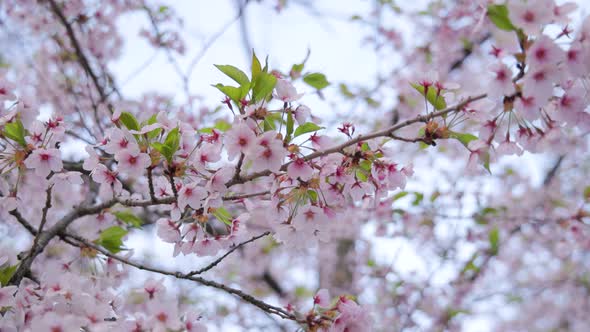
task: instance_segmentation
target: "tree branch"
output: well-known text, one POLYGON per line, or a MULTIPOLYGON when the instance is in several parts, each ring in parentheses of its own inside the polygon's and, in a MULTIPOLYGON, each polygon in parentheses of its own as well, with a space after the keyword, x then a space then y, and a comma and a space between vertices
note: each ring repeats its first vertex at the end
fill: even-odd
POLYGON ((305 322, 299 320, 295 315, 282 308, 271 305, 258 299, 253 296, 242 291, 217 282, 188 274, 183 274, 179 272, 165 270, 142 264, 134 262, 126 258, 111 253, 105 249, 94 244, 79 236, 71 234, 63 233, 63 236, 77 241, 82 245, 93 249, 112 259, 141 270, 147 271, 163 275, 170 276, 180 279, 188 280, 196 282, 202 285, 222 290, 228 293, 236 296, 270 314, 276 315, 282 318, 299 322, 305 322))
POLYGON ((229 250, 222 256, 217 259, 208 265, 198 270, 193 271, 186 274, 187 276, 191 276, 201 274, 209 270, 210 270, 219 264, 219 263, 233 252, 239 248, 243 247, 245 245, 263 237, 264 237, 271 234, 268 230, 267 232, 261 234, 257 236, 255 236, 248 240, 240 243, 236 245, 229 250))
MULTIPOLYGON (((462 109, 470 103, 487 97, 486 93, 474 97, 470 97, 463 101, 455 105, 443 110, 425 115, 421 115, 416 117, 394 125, 382 130, 372 133, 364 135, 360 135, 337 146, 320 151, 314 152, 302 158, 307 161, 333 153, 339 152, 348 147, 364 141, 380 137, 390 137, 396 131, 415 123, 422 122, 426 123, 427 122, 434 118, 440 117, 452 112, 462 109)), ((233 185, 243 183, 264 176, 272 174, 271 170, 266 170, 250 174, 247 176, 242 176, 239 180, 233 179, 226 183, 227 188, 233 185)), ((280 169, 281 171, 285 171, 291 162, 289 162, 282 165, 280 169)))

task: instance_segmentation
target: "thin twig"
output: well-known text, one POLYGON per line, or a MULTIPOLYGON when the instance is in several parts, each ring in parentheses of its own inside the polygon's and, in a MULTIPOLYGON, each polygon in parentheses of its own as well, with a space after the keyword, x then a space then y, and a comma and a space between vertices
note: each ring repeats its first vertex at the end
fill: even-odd
MULTIPOLYGON (((467 106, 470 103, 487 97, 486 93, 474 97, 470 97, 459 103, 446 109, 426 115, 421 115, 389 127, 385 129, 364 135, 360 135, 354 138, 334 147, 312 153, 302 158, 307 161, 342 151, 346 148, 371 139, 382 137, 390 137, 396 131, 415 123, 422 122, 426 123, 427 122, 434 118, 440 117, 452 112, 460 110, 467 106)), ((246 182, 264 176, 272 174, 271 170, 265 170, 241 177, 241 179, 237 180, 232 179, 226 183, 227 188, 233 185, 246 182)), ((280 171, 285 171, 291 162, 287 162, 280 167, 280 171)))
POLYGON ((138 269, 186 280, 194 281, 200 284, 222 290, 230 294, 237 296, 243 300, 257 307, 270 314, 276 315, 282 318, 299 322, 305 322, 300 320, 293 314, 282 308, 275 306, 269 304, 256 298, 253 296, 242 291, 217 282, 202 278, 203 277, 193 276, 175 271, 169 271, 142 264, 134 262, 126 258, 111 253, 107 250, 92 243, 84 238, 71 234, 63 233, 62 235, 78 241, 85 246, 93 249, 112 259, 120 262, 126 265, 132 266, 138 269))
POLYGON ((187 276, 191 276, 201 274, 209 270, 210 270, 219 264, 219 263, 233 252, 239 248, 245 245, 263 237, 264 237, 271 234, 268 230, 267 232, 263 233, 248 240, 240 243, 236 245, 229 250, 222 256, 217 259, 208 265, 198 270, 193 271, 186 274, 187 276))

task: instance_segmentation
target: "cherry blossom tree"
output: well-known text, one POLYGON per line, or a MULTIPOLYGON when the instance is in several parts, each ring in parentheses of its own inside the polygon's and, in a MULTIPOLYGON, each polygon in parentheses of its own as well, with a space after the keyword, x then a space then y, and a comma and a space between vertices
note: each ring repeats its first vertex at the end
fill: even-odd
MULTIPOLYGON (((590 329, 590 226, 588 169, 590 20, 575 3, 547 0, 470 0, 404 4, 388 0, 375 1, 373 10, 357 14, 350 22, 368 29, 366 43, 385 62, 373 86, 331 81, 322 73, 309 70, 311 55, 287 68, 272 68, 267 58, 248 50, 249 68, 221 64, 209 69, 219 71, 228 79, 210 89, 221 102, 208 106, 190 87, 195 66, 226 27, 213 36, 196 55, 187 53, 182 16, 169 4, 140 0, 74 1, 48 0, 6 0, 0 3, 0 23, 4 31, 11 31, 27 52, 0 58, 0 227, 0 331, 193 331, 222 330, 230 326, 241 330, 368 331, 459 331, 479 320, 491 331, 586 331, 590 329), (133 15, 144 18, 145 28, 136 34, 165 55, 183 85, 182 98, 147 92, 139 99, 126 96, 111 66, 121 55, 124 40, 117 22, 133 15), (310 94, 331 100, 335 116, 321 116, 305 103, 310 94), (138 254, 138 242, 132 236, 168 252, 152 259, 138 254), (190 59, 185 69, 178 59, 190 59)), ((293 1, 261 1, 279 15, 300 3, 293 1)), ((242 18, 246 0, 230 23, 242 18)))

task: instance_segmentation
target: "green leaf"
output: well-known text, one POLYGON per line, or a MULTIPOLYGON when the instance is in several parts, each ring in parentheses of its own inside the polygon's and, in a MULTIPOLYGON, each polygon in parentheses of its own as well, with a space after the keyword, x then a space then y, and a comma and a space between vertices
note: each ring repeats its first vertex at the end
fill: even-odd
POLYGON ((214 126, 214 128, 224 132, 228 130, 232 128, 231 124, 226 121, 222 120, 217 120, 214 126))
POLYGON ((290 74, 291 77, 296 78, 300 75, 304 67, 304 63, 300 63, 302 64, 294 64, 291 69, 290 74))
POLYGON ((8 283, 16 271, 18 267, 18 265, 4 265, 6 266, 0 268, 0 286, 5 287, 3 286, 7 286, 8 283))
POLYGON ((356 178, 362 182, 367 182, 368 178, 368 176, 364 170, 360 169, 356 169, 355 172, 356 178))
POLYGON ((140 130, 140 126, 138 121, 133 114, 132 114, 128 112, 122 112, 119 119, 120 121, 127 129, 139 131, 140 130))
POLYGON ((256 102, 266 99, 269 94, 271 93, 275 86, 278 79, 273 75, 262 71, 255 81, 252 91, 253 95, 253 100, 256 102))
MULTIPOLYGON (((425 143, 421 141, 420 140, 419 145, 420 149, 425 149, 431 146, 431 145, 425 143)), ((425 135, 425 128, 423 127, 419 129, 418 133, 418 137, 424 137, 425 135)))
POLYGON ((109 251, 113 253, 117 253, 121 251, 123 242, 122 239, 128 232, 128 231, 118 226, 113 226, 104 230, 100 233, 99 237, 95 242, 109 251))
POLYGON ((308 190, 307 193, 308 196, 312 202, 317 202, 318 200, 318 195, 316 191, 312 190, 308 190))
POLYGON ((125 223, 137 228, 141 227, 143 223, 141 219, 135 215, 130 211, 118 211, 113 213, 117 219, 124 222, 125 223))
POLYGON ((497 255, 499 250, 499 242, 500 238, 499 231, 498 227, 494 227, 490 232, 488 236, 489 241, 490 245, 490 254, 493 256, 497 255))
POLYGON ((402 191, 398 193, 393 196, 393 201, 397 200, 406 196, 410 193, 406 191, 402 191))
POLYGON ((451 319, 456 316, 460 314, 467 314, 467 315, 471 313, 470 311, 463 309, 454 309, 450 308, 452 309, 448 309, 447 314, 448 318, 451 319))
POLYGON ((216 208, 213 213, 214 216, 225 224, 229 226, 233 225, 232 224, 232 217, 230 213, 223 207, 219 207, 221 208, 216 208))
POLYGON ((254 83, 262 71, 261 64, 254 51, 253 52, 251 70, 251 74, 252 82, 254 83))
MULTIPOLYGON (((239 103, 242 98, 243 92, 242 88, 240 87, 226 86, 220 83, 217 84, 212 86, 218 89, 233 101, 237 104, 239 103)), ((247 95, 247 90, 246 93, 247 95)))
POLYGON ((178 128, 174 128, 168 133, 164 143, 156 142, 152 142, 151 146, 162 154, 170 164, 171 160, 172 161, 174 154, 178 150, 180 142, 180 134, 178 128))
POLYGON ((330 84, 327 80, 325 75, 320 73, 311 73, 304 76, 303 81, 309 85, 317 89, 318 90, 320 90, 326 87, 330 84))
POLYGON ((294 120, 291 109, 289 108, 287 112, 286 135, 287 133, 285 141, 288 142, 291 140, 291 135, 293 134, 294 126, 294 120))
POLYGON ((422 202, 424 198, 424 193, 414 192, 415 198, 412 203, 413 206, 417 206, 422 202))
POLYGON ((340 93, 349 99, 354 98, 355 95, 351 92, 346 84, 342 83, 339 84, 340 93))
POLYGON ((215 65, 215 67, 238 83, 241 87, 245 86, 249 86, 250 82, 250 81, 246 74, 242 71, 236 67, 229 65, 215 65))
MULTIPOLYGON (((150 131, 146 133, 147 136, 150 140, 155 138, 159 136, 162 131, 162 128, 157 128, 155 129, 150 131)), ((149 125, 153 124, 157 122, 157 114, 154 114, 147 120, 145 125, 149 125)), ((143 124, 142 127, 144 126, 143 124)))
POLYGON ((269 115, 265 117, 263 121, 263 127, 264 131, 276 130, 276 127, 274 119, 272 115, 269 115))
POLYGON ((447 106, 446 102, 443 96, 438 94, 437 96, 437 89, 433 87, 429 88, 426 95, 425 94, 425 89, 423 85, 417 84, 412 83, 411 86, 424 96, 425 96, 428 101, 434 108, 438 110, 442 110, 446 108, 447 106))
POLYGON ((487 8, 487 15, 490 20, 500 29, 506 31, 512 31, 516 29, 516 28, 512 23, 509 18, 509 13, 508 9, 506 5, 498 5, 490 4, 487 8))
POLYGON ((24 147, 27 145, 25 139, 26 132, 22 123, 20 120, 15 120, 12 122, 8 123, 4 126, 4 130, 3 135, 8 138, 16 142, 20 145, 24 147))
POLYGON ((462 133, 454 132, 450 131, 450 133, 449 137, 452 138, 459 140, 467 149, 469 143, 472 141, 477 139, 477 136, 467 133, 462 133))
POLYGON ((489 152, 485 151, 481 157, 483 160, 483 167, 487 170, 490 175, 493 173, 491 173, 490 164, 490 156, 489 152))
POLYGON ((590 201, 590 186, 586 186, 583 193, 585 201, 590 201))
POLYGON ((317 131, 324 128, 314 123, 310 122, 307 122, 302 125, 301 125, 295 130, 294 137, 297 137, 303 134, 311 132, 317 131))
POLYGON ((376 108, 380 106, 380 103, 374 99, 370 97, 365 97, 364 99, 366 103, 370 106, 374 108, 376 108))
POLYGON ((372 162, 370 160, 366 160, 366 159, 359 162, 359 167, 364 170, 368 172, 370 172, 372 166, 372 162))

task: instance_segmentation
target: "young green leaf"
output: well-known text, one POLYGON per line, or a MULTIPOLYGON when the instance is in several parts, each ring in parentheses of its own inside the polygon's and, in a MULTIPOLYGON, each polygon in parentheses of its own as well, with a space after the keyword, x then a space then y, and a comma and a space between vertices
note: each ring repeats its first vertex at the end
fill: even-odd
POLYGON ((308 190, 307 193, 307 194, 309 198, 312 202, 317 202, 318 200, 318 195, 316 191, 312 190, 308 190))
POLYGON ((437 89, 433 88, 429 88, 426 95, 425 94, 425 90, 424 86, 417 84, 412 83, 411 86, 424 96, 425 96, 429 103, 438 110, 442 110, 446 108, 447 106, 446 102, 443 96, 439 94, 437 94, 437 89))
POLYGON ((217 120, 214 126, 214 128, 224 132, 228 130, 232 128, 231 124, 226 121, 219 119, 221 120, 217 120))
POLYGON ((232 224, 232 217, 230 213, 223 207, 219 207, 221 208, 216 208, 213 213, 214 216, 225 224, 229 226, 233 225, 232 224))
POLYGON ((254 51, 253 52, 251 70, 251 78, 253 83, 255 82, 262 70, 261 64, 254 51))
POLYGON ((138 121, 133 114, 132 114, 128 112, 122 112, 120 116, 119 120, 127 129, 139 131, 140 130, 140 126, 138 121))
POLYGON ((317 89, 318 90, 320 90, 326 87, 330 84, 327 80, 325 75, 320 73, 311 73, 304 76, 303 81, 309 85, 317 89))
POLYGON ((286 137, 285 141, 288 142, 291 140, 291 135, 293 134, 294 126, 294 120, 291 109, 288 109, 287 115, 286 132, 286 137))
POLYGON ((171 160, 172 161, 174 154, 178 150, 180 142, 180 136, 178 128, 174 128, 167 135, 164 143, 156 142, 151 142, 151 146, 162 154, 170 164, 171 160))
POLYGON ((302 64, 296 64, 292 65, 292 67, 289 74, 290 74, 291 78, 295 79, 299 77, 304 67, 304 63, 300 63, 302 64))
POLYGON ((257 102, 261 101, 267 98, 267 96, 271 93, 275 86, 278 79, 273 75, 265 72, 261 72, 258 76, 255 83, 252 91, 253 95, 253 101, 257 102))
POLYGON ((117 253, 121 251, 123 242, 122 238, 128 233, 128 231, 118 226, 113 226, 104 230, 100 233, 99 237, 95 242, 109 251, 113 253, 117 253))
POLYGON ((8 283, 16 271, 18 266, 19 265, 6 265, 2 267, 0 267, 0 287, 8 286, 7 285, 8 283))
POLYGON ((124 222, 125 223, 137 228, 141 227, 143 223, 141 219, 135 215, 130 211, 116 211, 118 212, 114 212, 115 217, 119 220, 124 222))
POLYGON ((499 248, 499 242, 500 238, 499 231, 498 227, 494 227, 490 232, 488 235, 490 246, 490 254, 494 256, 498 254, 499 248))
POLYGON ((317 131, 324 128, 314 123, 310 122, 306 122, 298 127, 297 128, 294 133, 294 137, 298 137, 299 136, 306 133, 317 131))
POLYGON ((14 120, 13 122, 7 123, 4 127, 3 135, 8 138, 16 142, 25 148, 27 144, 25 140, 26 131, 21 121, 19 120, 14 120))
POLYGON ((516 28, 512 23, 509 18, 509 12, 507 6, 503 4, 499 5, 490 4, 487 8, 487 15, 490 20, 500 29, 506 31, 512 31, 516 29, 516 28))
POLYGON ((229 65, 215 65, 215 67, 238 83, 241 86, 245 86, 250 84, 250 81, 245 73, 236 67, 229 65))
POLYGON ((218 89, 233 101, 238 104, 242 98, 242 88, 240 87, 226 86, 220 83, 217 84, 212 86, 218 89))
POLYGON ((468 133, 464 133, 452 132, 451 130, 449 137, 452 138, 456 139, 459 141, 467 148, 469 143, 472 141, 477 139, 477 136, 468 133))

